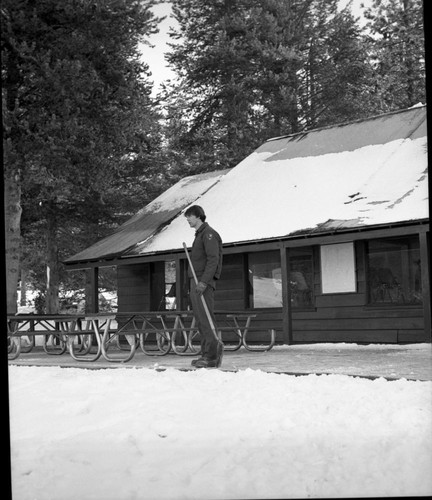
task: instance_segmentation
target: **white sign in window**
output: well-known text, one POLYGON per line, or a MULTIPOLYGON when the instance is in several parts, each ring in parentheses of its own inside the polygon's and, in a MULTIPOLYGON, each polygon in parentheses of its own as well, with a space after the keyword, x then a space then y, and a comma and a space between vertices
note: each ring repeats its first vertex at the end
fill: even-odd
POLYGON ((323 294, 356 292, 355 256, 354 251, 354 242, 326 245, 321 246, 321 259, 322 291, 323 294))

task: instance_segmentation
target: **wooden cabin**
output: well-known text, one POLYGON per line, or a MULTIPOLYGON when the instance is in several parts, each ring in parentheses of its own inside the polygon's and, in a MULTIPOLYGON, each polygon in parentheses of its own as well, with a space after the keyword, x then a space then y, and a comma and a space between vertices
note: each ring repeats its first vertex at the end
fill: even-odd
POLYGON ((188 308, 186 261, 182 243, 192 244, 194 234, 183 215, 188 205, 199 204, 205 209, 208 223, 220 233, 224 248, 224 267, 215 295, 215 309, 224 311, 243 310, 257 312, 256 324, 276 328, 278 343, 350 342, 365 343, 407 343, 431 341, 430 287, 429 278, 429 217, 427 165, 426 105, 361 120, 270 139, 232 169, 186 177, 148 205, 111 235, 65 261, 69 269, 92 268, 95 291, 97 287, 97 268, 116 265, 118 280, 118 310, 122 312, 188 308))

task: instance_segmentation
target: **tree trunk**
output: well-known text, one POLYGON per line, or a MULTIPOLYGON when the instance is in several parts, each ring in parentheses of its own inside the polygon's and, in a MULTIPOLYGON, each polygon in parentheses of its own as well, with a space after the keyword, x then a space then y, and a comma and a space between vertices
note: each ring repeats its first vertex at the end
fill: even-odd
POLYGON ((46 296, 46 314, 59 314, 59 273, 58 250, 56 224, 55 215, 51 206, 47 215, 46 251, 47 253, 47 273, 46 296))
POLYGON ((20 251, 21 238, 20 235, 20 226, 22 209, 20 204, 21 198, 21 189, 18 171, 5 169, 4 184, 4 200, 5 222, 5 252, 6 274, 7 302, 7 314, 15 314, 17 311, 17 289, 19 277, 20 251))
POLYGON ((299 115, 298 108, 299 94, 298 89, 299 85, 298 78, 293 70, 292 81, 293 79, 292 88, 292 97, 290 105, 289 117, 288 117, 291 127, 290 133, 297 133, 299 130, 299 115))
MULTIPOLYGON (((21 243, 21 216, 22 212, 21 201, 21 178, 20 159, 16 153, 15 146, 19 138, 17 127, 13 124, 8 124, 4 115, 4 132, 3 139, 4 181, 4 212, 5 220, 4 224, 5 238, 6 291, 7 299, 7 314, 13 314, 17 313, 17 291, 20 265, 21 243)), ((13 53, 7 57, 5 80, 3 88, 5 95, 6 108, 8 112, 13 113, 17 104, 18 86, 20 79, 17 60, 13 53)))
POLYGON ((416 73, 415 54, 413 51, 417 52, 413 44, 411 37, 413 36, 412 29, 410 29, 410 16, 413 16, 409 0, 403 0, 403 9, 402 14, 403 24, 405 28, 405 39, 402 41, 404 61, 406 66, 406 86, 407 106, 413 106, 416 102, 416 98, 414 88, 415 87, 414 83, 416 79, 416 73))
POLYGON ((20 289, 20 306, 26 306, 27 304, 27 283, 26 278, 27 274, 25 269, 21 269, 20 276, 20 282, 21 280, 20 289))

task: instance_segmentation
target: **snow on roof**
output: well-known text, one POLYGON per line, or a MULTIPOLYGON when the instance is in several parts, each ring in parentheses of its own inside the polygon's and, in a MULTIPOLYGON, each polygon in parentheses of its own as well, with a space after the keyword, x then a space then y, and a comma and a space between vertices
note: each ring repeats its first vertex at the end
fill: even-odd
MULTIPOLYGON (((426 107, 422 106, 361 121, 311 131, 268 141, 232 169, 199 198, 199 203, 205 210, 209 224, 217 230, 226 244, 285 237, 339 229, 356 228, 424 219, 428 218, 426 107)), ((191 243, 194 236, 181 212, 171 222, 127 252, 128 256, 179 249, 184 241, 191 243)))
POLYGON ((224 170, 185 177, 154 200, 123 224, 112 234, 66 260, 67 264, 89 260, 113 257, 144 241, 167 223, 186 207, 193 203, 222 177, 229 170, 224 170))

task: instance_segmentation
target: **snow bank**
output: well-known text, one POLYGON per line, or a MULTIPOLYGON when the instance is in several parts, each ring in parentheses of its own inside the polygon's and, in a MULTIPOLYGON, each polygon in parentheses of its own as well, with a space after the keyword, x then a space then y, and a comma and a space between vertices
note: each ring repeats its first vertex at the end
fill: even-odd
POLYGON ((77 499, 83 500, 275 498, 391 496, 431 495, 432 491, 432 382, 369 380, 332 375, 294 377, 247 370, 234 373, 211 370, 184 372, 171 369, 162 372, 146 369, 87 370, 52 367, 11 367, 9 372, 11 425, 11 451, 14 500, 77 499))

